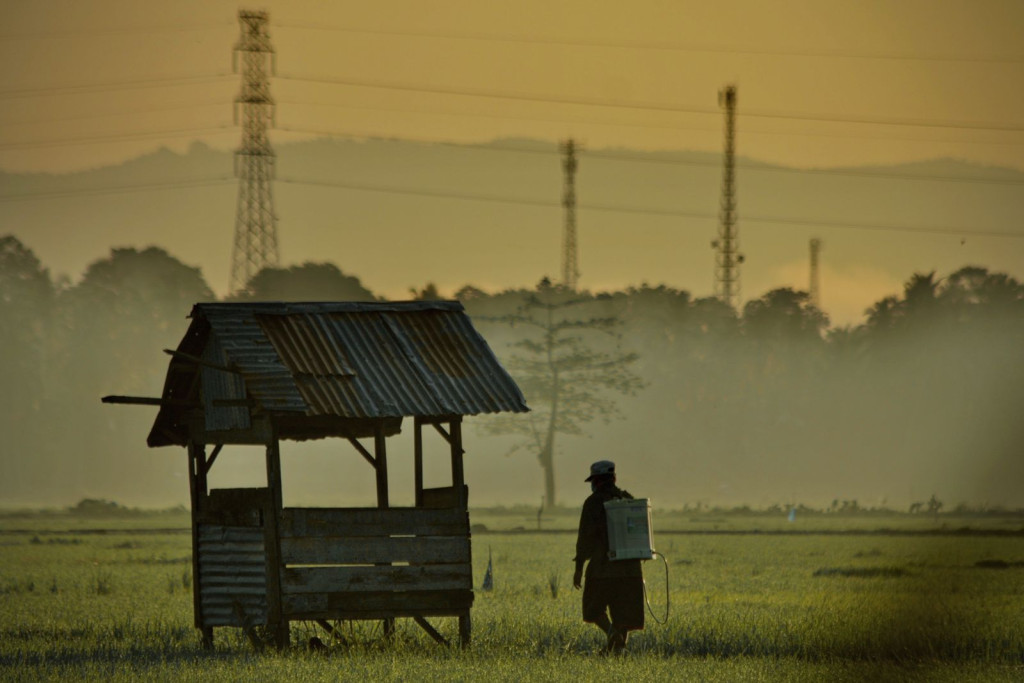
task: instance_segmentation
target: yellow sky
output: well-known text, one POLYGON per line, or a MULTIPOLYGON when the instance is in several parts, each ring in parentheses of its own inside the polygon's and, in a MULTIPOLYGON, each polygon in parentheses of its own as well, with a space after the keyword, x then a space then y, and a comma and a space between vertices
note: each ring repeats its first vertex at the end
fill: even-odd
MULTIPOLYGON (((484 140, 512 136, 556 140, 571 134, 595 147, 618 146, 651 149, 720 149, 721 130, 715 94, 727 81, 739 84, 740 153, 771 162, 828 167, 948 156, 1024 169, 1024 4, 1016 0, 744 1, 725 3, 643 0, 620 2, 520 0, 515 3, 402 1, 380 2, 267 2, 280 75, 271 85, 278 102, 278 126, 303 133, 277 132, 279 142, 315 131, 435 140, 484 140)), ((231 73, 230 49, 237 37, 237 3, 202 2, 2 0, 0 99, 0 168, 52 170, 108 163, 162 144, 181 145, 196 137, 225 148, 237 144, 228 104, 239 86, 231 73), (160 79, 219 75, 210 82, 173 83, 160 79), (62 139, 91 142, 72 146, 52 144, 62 139)))
MULTIPOLYGON (((324 134, 470 142, 521 136, 554 142, 572 136, 591 149, 613 148, 719 151, 722 145, 722 121, 716 94, 725 83, 738 84, 738 154, 758 160, 802 167, 852 166, 948 157, 1024 170, 1024 3, 1017 0, 800 0, 709 2, 674 0, 589 0, 302 2, 288 0, 252 7, 270 11, 270 36, 277 53, 277 76, 270 85, 278 104, 274 145, 324 134)), ((114 164, 162 146, 183 150, 195 139, 226 150, 239 145, 231 104, 240 86, 232 72, 231 49, 238 37, 237 4, 219 1, 83 0, 0 0, 0 169, 12 171, 66 171, 114 164)), ((853 321, 870 301, 900 285, 895 275, 878 273, 870 263, 830 264, 826 257, 823 274, 832 277, 834 303, 848 306, 837 319, 853 321)), ((751 293, 782 284, 802 286, 803 254, 794 252, 793 259, 750 274, 751 293)), ((411 284, 396 273, 354 273, 389 295, 401 294, 411 284)), ((591 269, 584 287, 623 286, 629 282, 602 282, 591 269)), ((316 255, 288 253, 286 239, 283 260, 294 263, 316 255)), ((531 286, 541 272, 501 286, 531 286)), ((199 255, 174 253, 187 263, 201 262, 199 255)), ((1007 243, 992 242, 992 255, 1007 243)), ((985 252, 973 259, 988 266, 985 252)))

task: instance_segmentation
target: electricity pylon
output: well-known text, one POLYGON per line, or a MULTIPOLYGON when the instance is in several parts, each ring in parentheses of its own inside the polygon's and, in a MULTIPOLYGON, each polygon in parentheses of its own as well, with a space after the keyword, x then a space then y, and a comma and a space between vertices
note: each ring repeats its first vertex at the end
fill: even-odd
POLYGON ((719 105, 725 109, 725 149, 718 238, 712 242, 712 247, 716 250, 715 265, 715 296, 731 306, 739 305, 740 289, 740 278, 739 265, 745 261, 744 257, 738 250, 738 229, 736 223, 735 170, 735 130, 736 86, 730 85, 719 93, 719 105))
POLYGON ((576 147, 574 140, 570 139, 560 144, 560 149, 564 153, 563 168, 565 177, 564 184, 563 204, 564 210, 564 224, 562 250, 562 285, 571 291, 576 291, 579 275, 577 242, 576 219, 575 173, 577 168, 576 147))
POLYGON ((234 51, 234 66, 237 74, 239 54, 242 59, 242 89, 235 102, 235 117, 237 123, 241 107, 242 142, 235 156, 235 174, 240 180, 239 186, 230 283, 231 294, 244 290, 250 279, 264 267, 279 265, 279 256, 272 188, 276 156, 268 141, 267 130, 274 120, 274 102, 270 95, 269 74, 274 68, 274 53, 267 30, 268 12, 240 10, 239 15, 241 35, 234 51))
POLYGON ((820 294, 820 284, 819 261, 820 252, 822 245, 821 239, 813 238, 810 241, 810 272, 809 295, 810 303, 816 308, 821 309, 820 294))

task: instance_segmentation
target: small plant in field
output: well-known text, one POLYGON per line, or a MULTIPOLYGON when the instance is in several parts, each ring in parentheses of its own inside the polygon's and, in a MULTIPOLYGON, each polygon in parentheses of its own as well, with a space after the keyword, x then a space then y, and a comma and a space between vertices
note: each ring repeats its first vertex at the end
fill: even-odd
POLYGON ((557 570, 555 571, 551 571, 548 576, 548 585, 552 599, 557 599, 560 585, 560 576, 557 570))
POLYGON ((98 595, 109 595, 112 591, 112 578, 109 572, 99 571, 94 577, 93 590, 98 595))
POLYGON ((49 590, 51 594, 58 594, 60 591, 55 575, 51 580, 49 590))
POLYGON ((182 572, 181 582, 182 586, 186 591, 191 589, 192 581, 192 576, 190 570, 187 569, 182 572))
POLYGON ((168 594, 173 595, 176 591, 178 587, 178 583, 174 576, 167 576, 167 590, 168 594))

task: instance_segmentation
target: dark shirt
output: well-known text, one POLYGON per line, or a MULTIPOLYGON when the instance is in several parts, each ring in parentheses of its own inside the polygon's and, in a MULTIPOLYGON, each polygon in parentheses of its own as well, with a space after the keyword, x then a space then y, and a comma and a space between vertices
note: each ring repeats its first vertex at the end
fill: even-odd
POLYGON ((604 503, 609 500, 634 498, 627 492, 618 488, 611 482, 600 487, 588 497, 584 503, 579 526, 575 560, 578 564, 587 560, 586 579, 634 577, 642 577, 641 560, 637 559, 610 561, 608 557, 608 543, 607 520, 604 503))

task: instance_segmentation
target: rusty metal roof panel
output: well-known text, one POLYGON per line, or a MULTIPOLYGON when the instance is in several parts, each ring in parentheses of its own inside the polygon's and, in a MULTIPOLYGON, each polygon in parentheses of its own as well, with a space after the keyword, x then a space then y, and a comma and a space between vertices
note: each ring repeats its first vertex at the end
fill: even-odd
POLYGON ((463 415, 527 409, 520 392, 457 302, 401 302, 397 303, 223 304, 199 304, 193 314, 204 316, 231 362, 242 373, 248 393, 266 409, 360 418, 459 414, 463 415))

